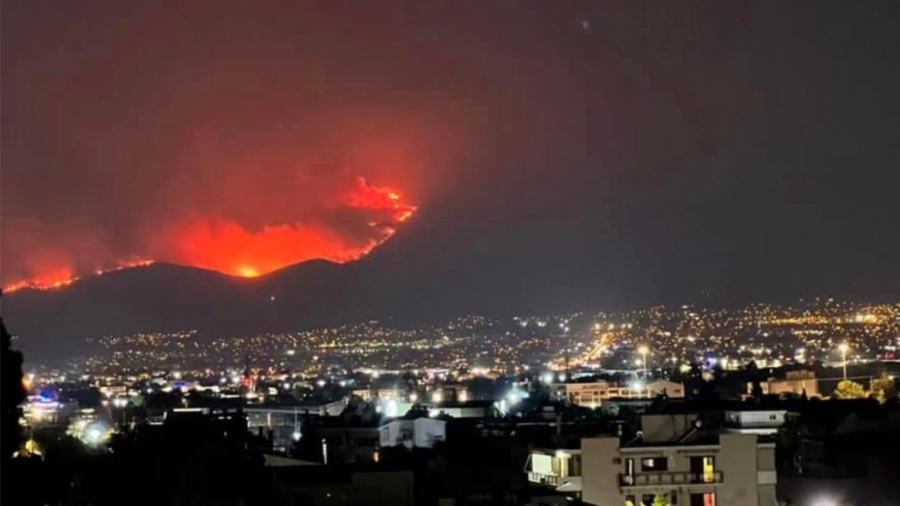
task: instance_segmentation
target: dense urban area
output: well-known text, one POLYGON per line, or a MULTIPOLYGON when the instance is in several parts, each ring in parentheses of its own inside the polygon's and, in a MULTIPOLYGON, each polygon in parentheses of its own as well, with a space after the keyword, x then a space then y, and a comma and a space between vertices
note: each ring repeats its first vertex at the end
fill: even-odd
POLYGON ((116 489, 97 483, 134 483, 133 471, 163 465, 182 478, 131 500, 128 504, 163 504, 196 496, 197 504, 546 504, 612 504, 767 505, 896 504, 889 478, 896 467, 898 427, 897 377, 900 373, 900 304, 870 305, 819 299, 790 306, 756 304, 734 309, 712 309, 698 306, 656 307, 634 311, 521 316, 505 319, 468 315, 441 325, 414 325, 385 320, 285 333, 248 336, 210 336, 196 330, 101 337, 85 342, 85 354, 53 367, 25 359, 22 381, 26 391, 17 459, 46 466, 47 487, 33 490, 35 504, 117 504, 116 489), (219 502, 205 502, 204 480, 219 481, 233 472, 248 484, 219 490, 219 502), (183 444, 202 452, 178 463, 183 444), (84 459, 92 464, 75 468, 71 459, 84 459), (137 466, 123 477, 117 465, 137 466))

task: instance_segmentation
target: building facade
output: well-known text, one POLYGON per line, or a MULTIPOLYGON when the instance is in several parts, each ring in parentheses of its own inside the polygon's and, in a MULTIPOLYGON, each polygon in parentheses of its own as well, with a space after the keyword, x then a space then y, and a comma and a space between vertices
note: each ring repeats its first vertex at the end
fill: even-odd
POLYGON ((530 482, 579 495, 584 503, 601 506, 618 506, 630 501, 636 505, 650 505, 657 494, 667 494, 672 504, 687 506, 770 506, 776 504, 775 444, 758 441, 755 434, 722 434, 713 442, 697 444, 645 443, 623 447, 617 437, 582 438, 580 450, 536 451, 530 455, 527 470, 530 482))
MULTIPOLYGON (((814 371, 799 370, 787 372, 785 379, 771 379, 761 384, 762 394, 771 395, 776 395, 789 394, 799 396, 805 394, 809 397, 821 397, 819 382, 814 371)), ((748 394, 752 394, 752 385, 748 385, 748 394)))
POLYGON ((436 442, 443 442, 446 437, 446 421, 423 417, 415 419, 394 419, 379 427, 379 437, 380 447, 389 447, 402 446, 409 449, 416 448, 432 448, 436 442))
POLYGON ((604 401, 617 398, 628 399, 651 399, 664 394, 671 398, 683 398, 685 394, 684 385, 664 380, 658 380, 644 384, 639 382, 628 386, 618 386, 605 381, 600 381, 588 383, 568 383, 564 386, 566 399, 573 404, 585 407, 594 408, 600 407, 604 401))

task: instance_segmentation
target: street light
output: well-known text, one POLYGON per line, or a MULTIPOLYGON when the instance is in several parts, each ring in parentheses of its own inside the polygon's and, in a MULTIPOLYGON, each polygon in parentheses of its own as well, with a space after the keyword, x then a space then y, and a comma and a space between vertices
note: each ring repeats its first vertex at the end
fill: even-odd
POLYGON ((847 381, 847 363, 846 354, 849 348, 849 346, 845 343, 841 343, 839 346, 839 350, 841 351, 842 357, 843 379, 845 381, 847 381))
POLYGON ((642 363, 644 370, 644 380, 646 381, 648 374, 648 370, 647 355, 649 351, 648 347, 645 345, 643 345, 638 348, 638 352, 642 355, 642 363))
MULTIPOLYGON (((642 365, 644 370, 643 379, 643 383, 647 384, 649 370, 648 368, 647 357, 649 350, 646 345, 641 345, 637 350, 642 356, 642 365)), ((647 392, 649 398, 649 388, 647 392)))

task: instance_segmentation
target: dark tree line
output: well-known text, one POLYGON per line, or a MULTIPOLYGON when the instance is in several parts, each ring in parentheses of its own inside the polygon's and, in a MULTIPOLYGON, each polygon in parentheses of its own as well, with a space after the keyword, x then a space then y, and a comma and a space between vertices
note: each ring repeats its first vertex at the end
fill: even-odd
POLYGON ((19 420, 21 416, 20 405, 26 400, 26 394, 23 384, 23 374, 22 370, 23 358, 22 354, 12 348, 12 338, 4 323, 0 317, 0 332, 2 332, 2 346, 0 362, 0 406, 2 406, 2 425, 0 429, 0 452, 4 461, 9 460, 20 445, 20 429, 19 420))

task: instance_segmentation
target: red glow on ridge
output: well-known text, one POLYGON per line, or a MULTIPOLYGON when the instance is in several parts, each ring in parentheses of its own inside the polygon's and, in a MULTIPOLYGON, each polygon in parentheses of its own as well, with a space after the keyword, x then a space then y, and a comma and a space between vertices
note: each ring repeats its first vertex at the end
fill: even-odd
MULTIPOLYGON (((12 293, 17 291, 26 289, 35 290, 50 290, 59 289, 72 284, 81 278, 73 274, 72 270, 66 268, 62 268, 48 271, 35 278, 28 280, 21 280, 7 284, 2 289, 4 293, 12 293)), ((149 266, 154 263, 152 260, 128 260, 120 262, 116 267, 108 269, 101 269, 95 270, 93 274, 98 276, 126 269, 149 266)))
POLYGON ((398 225, 411 217, 418 208, 402 202, 402 196, 398 191, 390 188, 371 186, 364 178, 358 178, 353 189, 335 206, 335 210, 354 211, 364 214, 368 219, 363 230, 345 234, 330 226, 316 222, 299 222, 267 225, 257 230, 251 230, 232 220, 221 218, 198 218, 190 222, 181 224, 174 234, 176 238, 172 262, 211 269, 235 276, 250 278, 261 276, 290 265, 313 259, 323 259, 339 263, 349 262, 362 258, 393 235, 398 225))
MULTIPOLYGON (((219 216, 195 216, 154 232, 146 256, 162 261, 214 270, 237 277, 255 278, 293 264, 315 259, 344 263, 360 259, 394 235, 399 225, 407 221, 416 212, 417 207, 404 202, 402 193, 396 189, 371 185, 363 178, 357 178, 354 185, 325 209, 317 220, 269 224, 257 229, 251 229, 234 220, 219 216)), ((10 293, 23 289, 48 290, 62 288, 80 279, 74 268, 52 268, 31 279, 16 280, 3 287, 3 292, 10 293)), ((154 260, 130 260, 118 262, 114 267, 93 270, 93 274, 100 275, 119 270, 150 265, 154 260)))

